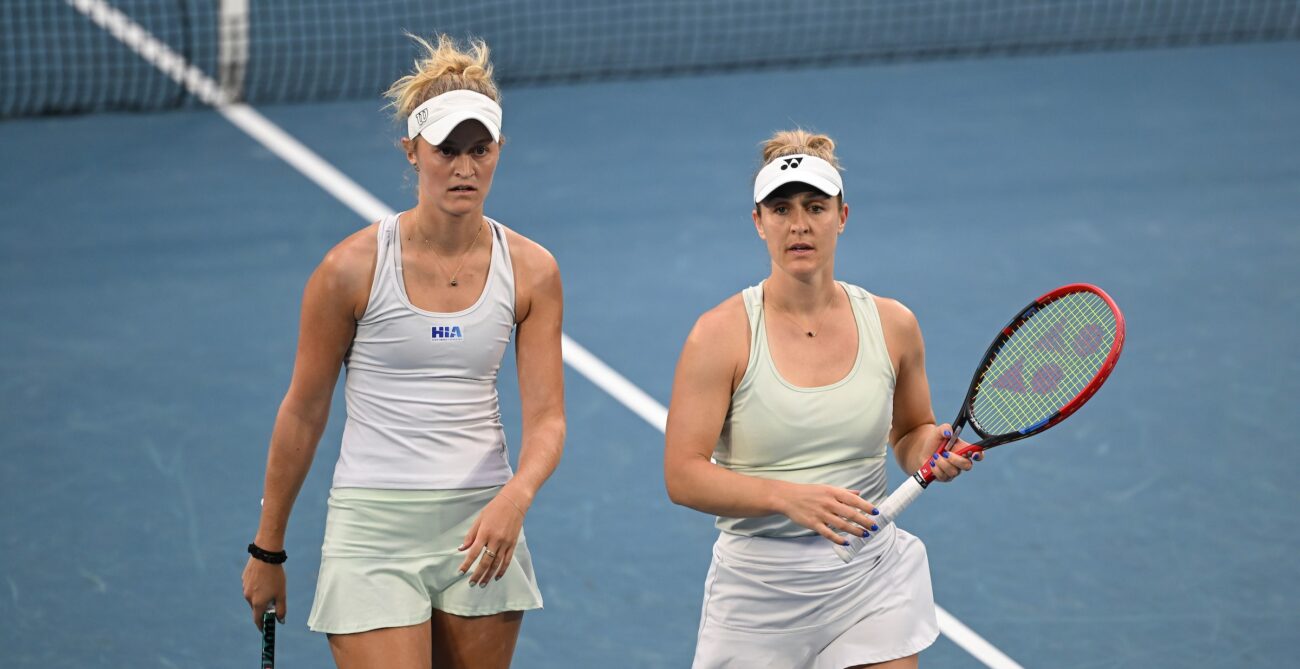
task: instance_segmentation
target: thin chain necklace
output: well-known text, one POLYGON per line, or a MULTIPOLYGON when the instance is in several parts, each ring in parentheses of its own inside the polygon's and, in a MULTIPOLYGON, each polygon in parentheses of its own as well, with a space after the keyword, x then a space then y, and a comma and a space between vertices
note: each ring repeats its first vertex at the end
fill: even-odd
MULTIPOLYGON (((458 284, 457 276, 462 268, 468 256, 475 246, 482 232, 484 225, 480 221, 480 225, 476 234, 470 245, 461 255, 461 261, 457 266, 455 271, 450 273, 449 285, 455 288, 458 284)), ((425 243, 433 254, 440 268, 446 273, 446 268, 441 258, 434 248, 431 241, 421 233, 425 243)))
POLYGON ((793 323, 810 338, 816 337, 821 330, 824 321, 836 294, 832 292, 830 298, 822 309, 820 317, 817 322, 817 327, 813 329, 806 329, 799 323, 790 314, 783 310, 777 309, 778 313, 780 313, 793 323))

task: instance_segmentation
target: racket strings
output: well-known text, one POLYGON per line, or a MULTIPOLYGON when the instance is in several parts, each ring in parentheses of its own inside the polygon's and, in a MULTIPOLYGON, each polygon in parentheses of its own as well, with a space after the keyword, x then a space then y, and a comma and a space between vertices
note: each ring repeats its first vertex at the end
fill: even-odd
POLYGON ((983 431, 990 434, 1003 434, 1022 431, 1048 418, 1079 394, 1097 375, 1114 344, 1117 326, 1115 315, 1105 300, 1089 291, 1066 295, 1042 307, 1016 329, 990 362, 978 385, 972 404, 972 415, 983 431))
POLYGON ((1003 391, 985 397, 1001 400, 983 403, 994 410, 1005 423, 1004 431, 1018 431, 1052 415, 1081 391, 1099 370, 1109 348, 1102 349, 1106 335, 1113 341, 1113 315, 1103 300, 1089 293, 1077 293, 1051 303, 1029 318, 1004 346, 994 363, 991 378, 993 387, 1003 391), (1107 334, 1105 323, 1111 323, 1107 334))
POLYGON ((1071 295, 1047 305, 1024 322, 1004 345, 983 378, 982 397, 977 414, 989 432, 1002 433, 1024 429, 1051 415, 1079 393, 1096 374, 1109 349, 1103 346, 1107 337, 1113 342, 1114 325, 1113 316, 1104 301, 1088 292, 1071 295), (995 414, 996 420, 988 416, 989 410, 995 414))

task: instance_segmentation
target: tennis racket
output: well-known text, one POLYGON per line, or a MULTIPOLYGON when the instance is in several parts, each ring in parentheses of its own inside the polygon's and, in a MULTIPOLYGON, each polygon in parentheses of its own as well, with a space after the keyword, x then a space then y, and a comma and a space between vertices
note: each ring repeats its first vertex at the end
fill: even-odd
MULTIPOLYGON (((999 332, 977 367, 950 436, 937 452, 942 452, 958 442, 959 434, 968 423, 982 440, 951 451, 965 457, 1040 433, 1072 415, 1096 393, 1113 369, 1121 353, 1125 337, 1125 319, 1113 300, 1103 290, 1089 284, 1071 284, 1056 289, 1032 301, 999 332)), ((870 520, 879 526, 893 522, 935 478, 928 461, 877 507, 879 514, 870 520)), ((868 540, 854 535, 846 535, 850 544, 833 546, 843 561, 850 562, 868 540)))
POLYGON ((262 616, 262 634, 261 669, 274 669, 275 637, 275 627, 277 623, 275 605, 272 601, 262 616))

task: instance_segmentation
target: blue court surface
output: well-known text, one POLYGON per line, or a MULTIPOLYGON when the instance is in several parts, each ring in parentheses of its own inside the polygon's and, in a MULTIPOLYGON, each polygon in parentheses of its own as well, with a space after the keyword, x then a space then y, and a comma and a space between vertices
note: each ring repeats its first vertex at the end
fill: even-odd
MULTIPOLYGON (((996 328, 1032 297, 1065 282, 1088 281, 1106 288, 1127 313, 1129 342, 1105 390, 1069 422, 1037 439, 993 452, 973 474, 929 492, 901 521, 928 545, 938 603, 1024 667, 1292 667, 1300 637, 1300 584, 1292 573, 1300 546, 1300 464, 1290 453, 1300 393, 1300 69, 1300 42, 1005 59, 966 60, 507 89, 506 145, 487 213, 551 249, 565 274, 567 334, 665 405, 677 352, 696 315, 766 275, 766 255, 748 220, 758 141, 795 123, 831 134, 839 143, 851 213, 836 265, 839 277, 909 304, 922 323, 937 414, 952 419, 974 364, 996 328)), ((259 639, 240 591, 240 575, 256 524, 269 430, 291 372, 301 287, 325 251, 366 222, 211 110, 10 120, 0 124, 0 364, 0 537, 0 665, 7 667, 253 667, 259 639)), ((713 535, 711 517, 671 505, 663 489, 661 433, 570 368, 567 383, 569 438, 563 463, 531 511, 527 528, 547 607, 526 616, 515 667, 688 667, 713 535)), ((261 112, 395 209, 414 202, 393 125, 377 100, 262 108, 261 112)), ((280 667, 329 667, 327 641, 305 627, 317 569, 328 488, 343 421, 340 396, 290 524, 288 623, 279 634, 280 667)), ((925 668, 982 666, 947 637, 921 656, 925 668)), ((505 367, 500 383, 511 443, 518 445, 518 402, 513 366, 505 367)))

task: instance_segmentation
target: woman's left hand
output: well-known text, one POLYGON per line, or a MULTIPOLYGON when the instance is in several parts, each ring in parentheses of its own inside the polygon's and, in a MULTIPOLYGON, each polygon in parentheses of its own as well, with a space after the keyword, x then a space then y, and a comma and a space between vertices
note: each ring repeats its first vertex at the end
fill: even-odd
POLYGON ((458 550, 469 552, 459 568, 460 573, 466 573, 477 559, 478 563, 469 579, 469 585, 486 586, 490 580, 498 580, 503 576, 511 561, 521 531, 524 518, 524 509, 515 503, 514 499, 503 488, 484 508, 475 521, 458 550))
POLYGON ((928 463, 937 481, 946 482, 953 480, 963 471, 970 470, 973 466, 973 461, 980 461, 983 457, 982 452, 973 453, 970 458, 964 457, 953 452, 970 444, 959 439, 951 446, 951 450, 937 451, 951 433, 951 426, 947 424, 942 424, 934 432, 934 437, 928 452, 932 454, 928 463))

